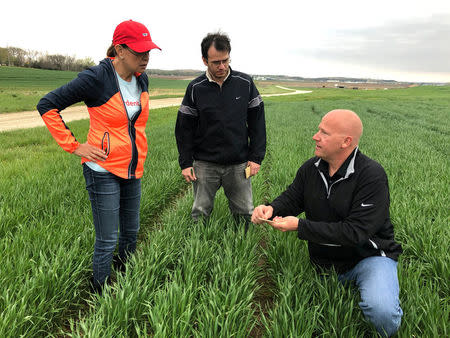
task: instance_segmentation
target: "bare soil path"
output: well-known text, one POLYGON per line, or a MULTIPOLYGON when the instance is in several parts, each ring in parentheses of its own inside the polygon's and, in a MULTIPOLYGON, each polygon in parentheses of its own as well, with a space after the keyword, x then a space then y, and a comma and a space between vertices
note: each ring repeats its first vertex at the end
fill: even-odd
POLYGON ((281 96, 291 95, 300 94, 305 94, 310 93, 313 91, 298 90, 285 87, 277 85, 276 87, 277 87, 284 90, 290 90, 291 92, 274 94, 270 94, 260 95, 264 97, 281 96))
MULTIPOLYGON (((5 131, 43 126, 45 125, 38 111, 24 111, 26 112, 8 113, 0 114, 0 132, 5 131)), ((66 108, 61 114, 65 122, 90 118, 86 106, 74 106, 66 108)), ((162 108, 172 106, 178 106, 181 104, 182 98, 168 98, 166 99, 150 100, 150 109, 162 108)))
MULTIPOLYGON (((40 116, 38 111, 24 111, 26 112, 8 113, 0 114, 0 132, 20 129, 33 128, 33 127, 46 126, 40 116)), ((69 107, 62 111, 61 114, 65 122, 90 118, 86 106, 72 106, 74 107, 69 107)), ((177 98, 170 98, 153 100, 150 98, 149 104, 151 109, 153 109, 180 105, 182 101, 181 97, 177 98)), ((282 89, 289 90, 293 92, 273 94, 260 95, 264 97, 289 95, 310 93, 312 91, 305 91, 276 86, 282 89)))

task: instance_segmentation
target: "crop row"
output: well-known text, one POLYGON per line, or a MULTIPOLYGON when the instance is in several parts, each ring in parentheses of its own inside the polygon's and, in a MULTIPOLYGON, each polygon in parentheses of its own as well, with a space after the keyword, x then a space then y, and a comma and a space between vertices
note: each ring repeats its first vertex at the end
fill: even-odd
MULTIPOLYGON (((394 111, 401 114, 395 101, 381 100, 375 104, 344 100, 315 104, 319 114, 310 109, 311 104, 306 102, 269 104, 267 108, 271 113, 268 118, 268 125, 278 127, 269 129, 270 150, 276 164, 272 163, 270 171, 264 172, 265 180, 270 182, 269 201, 277 196, 293 179, 300 164, 312 155, 313 145, 311 138, 323 114, 337 107, 349 108, 358 112, 366 126, 360 147, 364 153, 380 162, 386 169, 390 181, 391 195, 391 215, 395 228, 397 240, 402 243, 404 251, 399 264, 400 297, 405 315, 398 335, 403 337, 420 336, 448 336, 450 261, 447 242, 450 234, 448 223, 449 186, 448 179, 450 173, 449 160, 441 155, 448 150, 448 137, 443 137, 442 133, 413 123, 415 119, 423 118, 449 132, 448 126, 439 122, 439 112, 429 111, 425 117, 421 111, 414 111, 411 103, 404 115, 411 114, 415 117, 403 122, 404 117, 396 119, 373 115, 369 110, 394 111)), ((266 255, 271 275, 277 290, 272 308, 264 319, 267 336, 335 336, 353 337, 374 335, 372 329, 364 320, 358 306, 359 296, 356 289, 344 287, 338 283, 336 273, 319 273, 309 264, 306 243, 298 240, 295 235, 268 231, 266 255)))
MULTIPOLYGON (((0 302, 0 308, 5 310, 0 313, 0 336, 33 336, 55 331, 61 323, 84 306, 88 288, 87 283, 90 275, 94 236, 90 207, 79 161, 61 150, 44 128, 37 128, 0 134, 1 142, 6 146, 0 156, 2 179, 0 183, 0 254, 2 258, 0 302)), ((172 143, 173 110, 166 109, 153 116, 156 111, 151 112, 154 122, 149 129, 151 149, 146 166, 146 179, 143 183, 142 219, 144 223, 159 214, 161 206, 173 199, 184 187, 177 163, 172 160, 177 156, 172 143)), ((86 135, 88 121, 80 121, 71 124, 74 135, 86 135)))
MULTIPOLYGON (((265 226, 252 226, 247 234, 232 221, 223 192, 219 192, 214 211, 208 224, 194 224, 189 217, 193 191, 182 180, 176 160, 177 156, 173 128, 176 108, 152 111, 149 126, 149 154, 143 181, 142 224, 138 249, 123 274, 116 274, 114 282, 101 297, 88 294, 87 280, 90 274, 94 236, 89 204, 78 162, 60 150, 43 128, 0 134, 0 141, 5 150, 0 154, 2 179, 0 184, 0 253, 2 257, 0 307, 6 309, 0 315, 0 336, 72 335, 85 336, 227 337, 232 336, 371 336, 375 332, 364 320, 358 305, 359 296, 355 289, 340 285, 334 272, 318 273, 309 262, 306 243, 297 239, 295 233, 282 233, 265 226)), ((327 90, 321 99, 293 97, 265 100, 268 135, 267 156, 260 173, 253 179, 254 204, 270 202, 291 183, 299 166, 314 153, 312 137, 323 114, 337 107, 351 108, 360 114, 366 128, 359 149, 383 165, 388 175, 391 191, 391 214, 397 239, 405 248, 399 264, 400 297, 405 316, 398 336, 448 336, 450 262, 448 248, 449 160, 443 154, 448 153, 449 125, 440 121, 447 106, 442 99, 442 90, 415 90, 413 95, 407 90, 371 93, 334 94, 327 90), (421 110, 425 105, 431 108, 426 114, 421 110)), ((70 125, 76 136, 85 134, 87 122, 75 122, 70 125)))

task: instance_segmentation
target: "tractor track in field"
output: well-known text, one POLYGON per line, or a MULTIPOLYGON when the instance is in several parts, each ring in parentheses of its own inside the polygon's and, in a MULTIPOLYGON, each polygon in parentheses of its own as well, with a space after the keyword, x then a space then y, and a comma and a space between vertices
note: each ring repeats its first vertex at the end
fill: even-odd
MULTIPOLYGON (((161 221, 162 215, 167 211, 173 210, 177 201, 185 196, 189 192, 190 184, 186 184, 182 183, 177 190, 162 203, 160 208, 156 208, 155 210, 146 216, 146 220, 142 222, 138 235, 136 252, 138 255, 142 245, 151 240, 149 235, 154 231, 162 228, 161 221)), ((75 327, 79 324, 81 319, 89 315, 93 309, 90 302, 96 297, 93 292, 90 290, 88 285, 84 285, 84 288, 81 293, 82 295, 80 303, 78 306, 72 308, 69 306, 67 314, 61 322, 58 328, 54 333, 56 337, 69 337, 72 333, 71 321, 74 321, 75 327)), ((112 287, 117 284, 117 273, 121 273, 112 268, 111 267, 111 272, 109 285, 112 287)), ((113 290, 110 292, 114 293, 117 292, 113 290)))

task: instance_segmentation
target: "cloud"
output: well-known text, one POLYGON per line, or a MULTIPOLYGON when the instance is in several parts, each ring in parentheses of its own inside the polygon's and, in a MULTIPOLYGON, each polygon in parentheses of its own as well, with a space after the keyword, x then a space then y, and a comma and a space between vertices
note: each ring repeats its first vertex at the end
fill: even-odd
MULTIPOLYGON (((321 47, 314 50, 311 54, 316 58, 329 61, 373 67, 400 71, 438 73, 450 73, 450 45, 449 41, 450 31, 450 13, 446 14, 434 15, 427 18, 404 21, 391 22, 381 26, 352 30, 336 30, 333 39, 328 38, 321 47)), ((304 55, 305 50, 297 51, 304 55)))

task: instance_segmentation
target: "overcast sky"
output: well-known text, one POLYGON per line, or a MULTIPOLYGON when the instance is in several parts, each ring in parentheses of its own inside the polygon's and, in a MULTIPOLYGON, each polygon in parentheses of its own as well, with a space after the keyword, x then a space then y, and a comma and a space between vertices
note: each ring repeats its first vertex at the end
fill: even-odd
POLYGON ((311 1, 263 0, 253 1, 239 0, 205 1, 190 0, 180 1, 161 0, 153 1, 115 1, 91 0, 63 1, 44 0, 29 2, 8 0, 1 4, 0 35, 0 47, 12 46, 56 54, 73 55, 78 58, 91 57, 96 63, 103 58, 111 41, 115 26, 122 21, 130 19, 141 22, 149 28, 153 41, 161 47, 162 51, 155 50, 151 52, 149 68, 170 69, 205 69, 201 60, 200 41, 209 32, 220 30, 229 34, 232 46, 231 59, 233 68, 251 74, 281 74, 307 77, 338 76, 357 77, 406 81, 450 82, 450 0, 381 0, 373 1, 333 0, 311 1))

